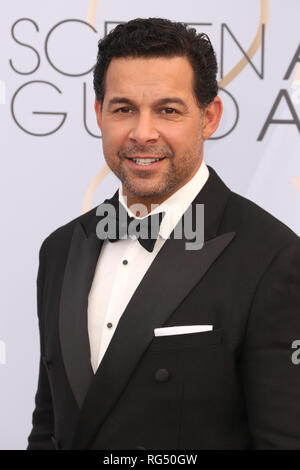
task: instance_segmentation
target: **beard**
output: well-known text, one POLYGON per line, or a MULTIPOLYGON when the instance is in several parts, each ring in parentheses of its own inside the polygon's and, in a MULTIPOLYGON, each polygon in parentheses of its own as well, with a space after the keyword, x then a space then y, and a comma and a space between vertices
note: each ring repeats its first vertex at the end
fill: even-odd
POLYGON ((133 145, 129 147, 124 147, 115 154, 111 154, 110 149, 107 147, 104 152, 105 158, 108 165, 112 171, 122 183, 125 190, 124 193, 128 193, 137 198, 160 198, 174 192, 182 186, 189 180, 195 171, 200 165, 203 146, 203 140, 200 139, 182 155, 178 156, 168 145, 145 146, 133 145), (152 173, 152 171, 139 172, 140 174, 135 174, 128 168, 126 159, 135 155, 150 155, 154 157, 166 157, 162 162, 162 167, 152 173))

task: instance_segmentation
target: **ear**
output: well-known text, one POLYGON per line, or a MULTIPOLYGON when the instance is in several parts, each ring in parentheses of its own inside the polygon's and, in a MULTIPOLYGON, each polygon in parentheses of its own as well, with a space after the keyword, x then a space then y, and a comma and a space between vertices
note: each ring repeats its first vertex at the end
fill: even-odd
POLYGON ((222 115, 223 109, 222 101, 217 95, 212 102, 206 107, 204 111, 203 126, 203 136, 204 140, 208 139, 215 131, 218 127, 222 115))
POLYGON ((102 121, 101 110, 102 112, 101 105, 97 99, 96 97, 95 99, 94 107, 96 114, 97 122, 100 129, 102 131, 101 127, 102 121))

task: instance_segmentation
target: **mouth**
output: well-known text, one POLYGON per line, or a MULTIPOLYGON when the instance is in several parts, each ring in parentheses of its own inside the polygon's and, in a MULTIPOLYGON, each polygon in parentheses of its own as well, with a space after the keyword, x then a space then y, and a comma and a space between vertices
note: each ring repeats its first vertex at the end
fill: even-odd
POLYGON ((150 168, 159 166, 161 163, 166 157, 158 157, 146 156, 142 157, 136 156, 138 157, 127 157, 125 158, 129 161, 130 165, 136 167, 136 168, 141 167, 145 170, 148 166, 150 168))

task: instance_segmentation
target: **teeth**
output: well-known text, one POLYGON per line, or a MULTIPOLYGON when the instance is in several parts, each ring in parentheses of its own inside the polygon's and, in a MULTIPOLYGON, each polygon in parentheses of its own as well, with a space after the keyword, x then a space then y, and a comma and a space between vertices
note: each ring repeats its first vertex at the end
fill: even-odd
POLYGON ((160 158, 154 159, 156 158, 151 159, 146 158, 142 158, 140 159, 133 159, 134 162, 140 165, 147 165, 160 160, 160 158))

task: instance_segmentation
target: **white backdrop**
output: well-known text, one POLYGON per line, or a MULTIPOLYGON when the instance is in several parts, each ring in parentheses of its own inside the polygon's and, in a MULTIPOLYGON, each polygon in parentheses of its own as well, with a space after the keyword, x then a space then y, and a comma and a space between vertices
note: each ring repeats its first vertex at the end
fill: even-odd
POLYGON ((2 222, 1 239, 0 394, 0 449, 25 449, 30 428, 37 381, 39 351, 38 326, 36 312, 36 279, 39 248, 44 238, 53 230, 98 204, 116 190, 117 181, 110 172, 106 178, 100 137, 93 110, 92 68, 95 63, 98 39, 118 23, 137 17, 159 16, 188 23, 209 35, 215 48, 220 68, 220 93, 225 109, 220 128, 215 135, 218 139, 207 142, 205 148, 205 162, 213 166, 230 188, 255 201, 300 234, 300 162, 299 131, 300 99, 299 0, 186 0, 182 2, 154 0, 150 2, 106 0, 14 0, 0 4, 0 53, 1 209, 2 222))

